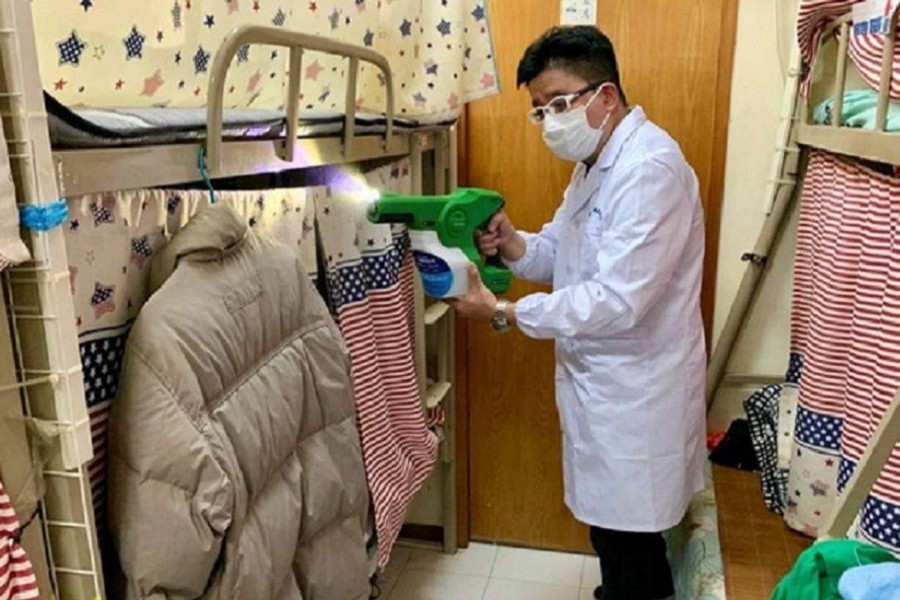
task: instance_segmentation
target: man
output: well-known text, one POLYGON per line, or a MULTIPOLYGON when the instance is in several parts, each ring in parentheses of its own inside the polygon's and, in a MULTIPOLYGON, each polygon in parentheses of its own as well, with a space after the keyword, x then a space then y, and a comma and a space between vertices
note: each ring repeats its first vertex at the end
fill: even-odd
POLYGON ((532 98, 531 120, 542 127, 544 141, 560 158, 577 163, 563 200, 552 221, 535 234, 517 232, 505 213, 496 215, 478 242, 485 255, 498 253, 519 278, 553 284, 553 292, 528 295, 514 304, 495 298, 471 267, 469 292, 453 304, 463 316, 491 321, 497 330, 517 325, 528 337, 556 340, 556 396, 563 434, 563 460, 566 503, 577 519, 590 525, 592 544, 599 556, 603 584, 594 595, 605 600, 653 600, 673 597, 674 590, 662 532, 681 522, 692 497, 704 488, 705 436, 705 346, 699 302, 704 245, 703 218, 696 177, 674 140, 648 120, 641 108, 627 106, 611 41, 593 26, 551 29, 527 49, 518 67, 518 85, 526 84, 532 98))

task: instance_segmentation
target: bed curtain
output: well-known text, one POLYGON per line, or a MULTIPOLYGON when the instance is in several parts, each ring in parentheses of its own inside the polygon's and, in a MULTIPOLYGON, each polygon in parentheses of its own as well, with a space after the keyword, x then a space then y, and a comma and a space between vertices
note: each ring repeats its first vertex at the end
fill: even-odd
MULTIPOLYGON (((265 25, 306 32, 370 48, 386 56, 394 73, 398 115, 431 122, 458 116, 461 104, 499 91, 485 0, 226 0, 157 0, 141 2, 98 0, 32 0, 41 75, 45 90, 69 107, 111 108, 164 106, 171 107, 195 107, 205 105, 212 60, 224 37, 238 25, 265 25)), ((226 107, 276 108, 282 106, 288 52, 284 49, 256 46, 240 49, 226 85, 226 107)), ((303 55, 302 110, 343 111, 345 103, 346 60, 311 52, 303 55)), ((384 83, 375 68, 364 67, 359 83, 357 105, 368 112, 384 112, 384 83)))
MULTIPOLYGON (((811 155, 802 198, 795 269, 792 315, 792 369, 799 384, 784 517, 789 525, 812 536, 817 535, 847 483, 900 384, 900 180, 818 150, 811 155)), ((900 553, 900 448, 896 447, 858 517, 856 536, 900 553)))

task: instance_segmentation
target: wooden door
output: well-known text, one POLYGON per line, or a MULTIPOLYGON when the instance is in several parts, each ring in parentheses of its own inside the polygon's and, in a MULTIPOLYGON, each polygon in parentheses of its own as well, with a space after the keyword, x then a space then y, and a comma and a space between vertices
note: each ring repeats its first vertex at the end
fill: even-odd
MULTIPOLYGON (((575 522, 563 504, 559 423, 554 400, 552 343, 529 340, 517 332, 497 336, 482 324, 467 324, 460 333, 464 400, 461 405, 468 414, 469 521, 471 538, 543 548, 587 551, 587 528, 575 522)), ((699 176, 707 217, 707 276, 704 283, 703 308, 708 331, 711 324, 731 71, 737 0, 599 0, 598 26, 614 40, 628 101, 642 105, 650 118, 676 138, 699 176)), ((515 89, 515 68, 526 46, 559 19, 559 0, 487 0, 503 94, 468 106, 461 153, 467 185, 496 189, 504 195, 513 222, 521 229, 533 231, 552 218, 573 166, 558 160, 543 146, 539 129, 530 125, 525 116, 531 104, 526 90, 515 89)), ((539 290, 539 286, 517 282, 509 295, 512 299, 539 290)))

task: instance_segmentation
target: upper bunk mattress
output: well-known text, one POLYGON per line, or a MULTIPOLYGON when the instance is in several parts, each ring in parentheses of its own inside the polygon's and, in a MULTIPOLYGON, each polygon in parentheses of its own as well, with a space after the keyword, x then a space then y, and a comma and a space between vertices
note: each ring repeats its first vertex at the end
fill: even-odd
MULTIPOLYGON (((114 109, 68 108, 45 93, 52 146, 56 149, 75 149, 138 146, 196 141, 206 138, 206 108, 120 108, 114 109)), ((277 110, 236 109, 223 111, 223 138, 228 139, 275 139, 284 134, 285 112, 277 110)), ((344 115, 338 112, 317 111, 302 113, 298 133, 300 138, 311 138, 340 135, 344 128, 344 115)), ((382 116, 358 112, 356 117, 355 134, 360 135, 383 134, 386 129, 386 119, 382 116)), ((394 119, 395 131, 400 132, 449 125, 452 121, 423 125, 408 119, 394 119)))

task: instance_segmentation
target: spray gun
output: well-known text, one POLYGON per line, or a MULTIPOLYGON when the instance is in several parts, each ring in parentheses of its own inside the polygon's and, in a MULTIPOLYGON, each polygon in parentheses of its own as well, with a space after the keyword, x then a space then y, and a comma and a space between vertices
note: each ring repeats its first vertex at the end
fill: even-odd
POLYGON ((451 194, 442 196, 420 196, 383 193, 371 206, 367 217, 374 223, 405 223, 409 229, 414 258, 427 295, 437 298, 459 297, 468 291, 467 263, 474 262, 486 287, 496 294, 504 294, 509 288, 512 276, 509 270, 496 258, 483 259, 475 242, 476 231, 486 229, 493 215, 500 211, 505 202, 497 192, 476 188, 459 188, 451 194))

